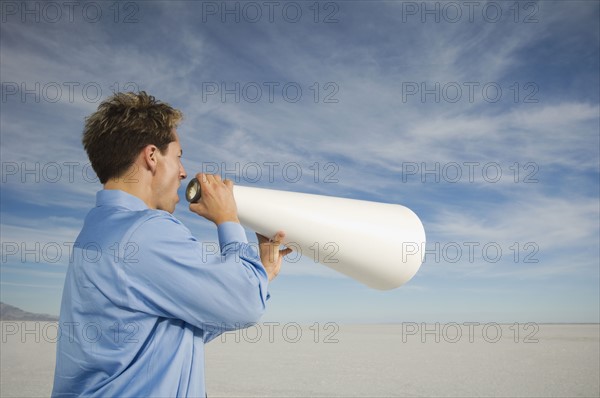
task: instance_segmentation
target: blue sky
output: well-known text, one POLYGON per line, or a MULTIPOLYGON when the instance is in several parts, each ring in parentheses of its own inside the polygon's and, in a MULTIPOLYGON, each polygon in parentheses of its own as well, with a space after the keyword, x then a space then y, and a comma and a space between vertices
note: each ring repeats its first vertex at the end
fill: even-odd
MULTIPOLYGON (((71 245, 100 188, 80 143, 83 120, 114 90, 144 90, 184 111, 185 120, 179 129, 187 174, 216 166, 239 184, 401 204, 415 211, 423 221, 428 239, 425 261, 417 275, 403 287, 385 292, 370 289, 307 258, 288 264, 270 288, 273 297, 264 320, 363 322, 440 321, 551 322, 600 322, 599 263, 599 3, 591 1, 505 2, 428 2, 373 1, 303 2, 215 2, 80 2, 70 8, 62 3, 2 2, 0 56, 2 91, 0 120, 2 169, 1 212, 1 300, 30 311, 57 314, 71 245)), ((175 213, 201 240, 216 241, 216 229, 180 204, 175 213)))

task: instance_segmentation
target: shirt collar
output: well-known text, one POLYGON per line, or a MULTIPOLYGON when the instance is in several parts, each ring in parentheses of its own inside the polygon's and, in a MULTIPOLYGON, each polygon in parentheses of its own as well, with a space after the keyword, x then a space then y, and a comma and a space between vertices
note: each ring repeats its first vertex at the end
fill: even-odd
POLYGON ((104 189, 96 193, 96 206, 112 206, 123 207, 133 211, 144 210, 149 208, 144 201, 137 197, 121 190, 114 190, 104 189))

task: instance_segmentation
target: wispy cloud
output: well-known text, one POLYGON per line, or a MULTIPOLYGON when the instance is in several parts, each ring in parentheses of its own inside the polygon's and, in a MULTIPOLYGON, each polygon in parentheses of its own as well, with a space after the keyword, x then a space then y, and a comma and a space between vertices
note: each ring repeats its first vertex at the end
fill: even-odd
MULTIPOLYGON (((51 83, 62 87, 62 98, 55 102, 20 92, 2 99, 2 241, 29 244, 74 241, 98 188, 80 143, 83 121, 113 89, 143 89, 183 110, 186 117, 179 130, 184 148, 184 163, 190 176, 210 164, 220 171, 238 175, 239 184, 405 204, 414 209, 423 219, 430 242, 496 242, 510 254, 513 242, 537 244, 539 262, 522 267, 505 255, 500 265, 479 260, 424 265, 418 284, 425 287, 435 276, 452 274, 458 278, 511 278, 535 281, 572 276, 597 276, 599 142, 598 63, 598 3, 589 2, 535 2, 535 23, 514 22, 508 9, 501 23, 487 23, 478 13, 473 23, 464 18, 457 23, 423 23, 419 14, 406 20, 402 2, 340 2, 336 23, 314 23, 310 13, 300 22, 222 23, 219 18, 203 21, 201 2, 140 2, 140 23, 20 23, 18 19, 0 25, 3 96, 7 87, 34 89, 51 83), (464 178, 457 183, 420 178, 422 171, 450 163, 460 165, 464 178), (466 163, 499 164, 505 175, 492 183, 481 176, 481 167, 473 182, 468 181, 466 163), (206 86, 230 89, 250 83, 262 88, 262 99, 253 103, 241 93, 207 95, 206 86), (445 92, 407 95, 406 88, 442 90, 450 82, 463 90, 459 101, 449 101, 445 92), (484 84, 495 84, 503 90, 499 102, 489 101, 482 92, 484 84), (302 88, 302 98, 295 103, 281 91, 288 82, 302 88), (87 83, 101 88, 101 98, 86 98, 81 89, 87 83), (296 181, 282 171, 287 164, 301 167, 302 177, 296 181), (533 169, 536 182, 526 185, 522 179, 533 169), (422 169, 407 177, 408 164, 422 169), (54 181, 54 163, 59 166, 62 176, 54 181), (261 177, 251 181, 257 164, 261 177), (471 101, 468 84, 476 84, 471 101), (76 84, 71 99, 67 84, 76 84), (515 183, 514 164, 521 174, 515 183), (266 84, 277 84, 271 94, 266 84), (527 94, 538 102, 524 101, 527 94)), ((344 277, 306 258, 285 265, 284 276, 313 276, 337 285, 344 277)), ((176 213, 200 239, 216 241, 215 227, 188 211, 183 200, 176 213)), ((2 268, 13 277, 6 283, 28 283, 17 278, 54 273, 40 266, 36 268, 2 268)))

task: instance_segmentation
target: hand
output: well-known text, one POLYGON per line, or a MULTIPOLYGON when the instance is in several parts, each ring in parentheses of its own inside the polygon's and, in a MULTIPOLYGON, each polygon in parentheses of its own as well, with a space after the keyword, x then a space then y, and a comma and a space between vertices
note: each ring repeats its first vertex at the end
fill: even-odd
POLYGON ((239 223, 237 212, 237 208, 233 194, 233 182, 229 180, 222 181, 220 175, 215 175, 202 173, 198 173, 196 176, 200 184, 202 194, 200 200, 196 203, 191 203, 189 207, 191 211, 213 222, 217 225, 229 221, 239 223))
POLYGON ((293 251, 289 247, 282 250, 279 249, 285 237, 285 233, 282 231, 278 231, 272 239, 269 239, 264 236, 257 233, 257 236, 259 244, 259 250, 262 263, 266 270, 270 281, 276 277, 280 271, 282 262, 284 256, 293 251))

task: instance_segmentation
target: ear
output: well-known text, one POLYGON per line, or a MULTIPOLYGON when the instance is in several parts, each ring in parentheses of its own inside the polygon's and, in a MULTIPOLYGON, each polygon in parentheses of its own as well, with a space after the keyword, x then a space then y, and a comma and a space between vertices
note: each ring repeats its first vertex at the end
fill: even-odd
POLYGON ((154 145, 147 145, 143 150, 143 157, 146 167, 154 174, 156 170, 158 162, 158 148, 154 145))

